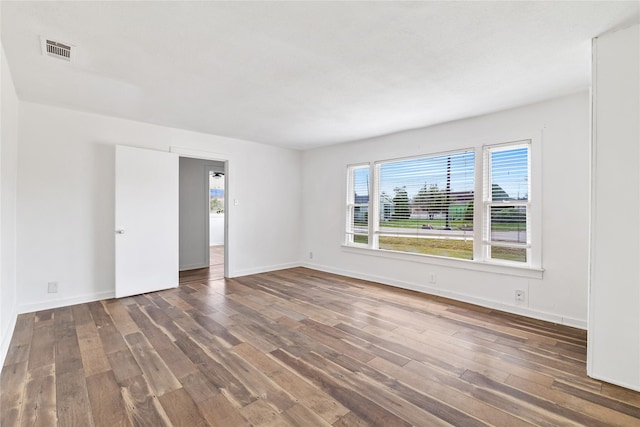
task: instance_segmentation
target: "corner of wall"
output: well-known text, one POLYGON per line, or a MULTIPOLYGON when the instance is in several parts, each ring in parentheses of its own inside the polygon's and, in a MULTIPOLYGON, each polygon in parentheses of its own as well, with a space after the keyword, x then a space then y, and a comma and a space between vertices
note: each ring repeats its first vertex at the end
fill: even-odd
POLYGON ((11 341, 13 337, 13 333, 17 320, 17 311, 15 305, 10 315, 10 322, 6 326, 5 330, 2 331, 0 346, 0 367, 3 366, 8 352, 11 341))
POLYGON ((17 160, 18 140, 18 117, 19 103, 4 49, 0 42, 0 84, 2 88, 0 99, 0 180, 1 184, 0 189, 0 364, 4 365, 17 319, 16 243, 17 160))

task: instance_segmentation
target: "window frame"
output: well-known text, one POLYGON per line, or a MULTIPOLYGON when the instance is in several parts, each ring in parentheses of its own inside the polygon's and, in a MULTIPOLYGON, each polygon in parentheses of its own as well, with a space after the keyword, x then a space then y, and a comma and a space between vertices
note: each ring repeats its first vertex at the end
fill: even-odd
POLYGON ((482 226, 481 231, 482 235, 481 242, 482 247, 480 257, 486 262, 499 264, 524 266, 528 267, 532 265, 533 251, 532 239, 533 235, 531 215, 532 215, 532 140, 523 140, 511 142, 487 145, 482 147, 483 172, 482 208, 482 226), (493 201, 493 195, 492 164, 491 153, 527 148, 527 200, 511 200, 493 201), (526 243, 522 244, 495 241, 491 240, 492 225, 491 214, 492 208, 501 206, 519 206, 525 208, 526 238, 526 243), (525 249, 526 262, 506 260, 492 257, 491 254, 493 246, 498 247, 525 249))
MULTIPOLYGON (((433 257, 457 260, 467 260, 463 258, 450 257, 404 251, 395 251, 391 249, 383 249, 379 248, 379 238, 382 236, 403 236, 412 237, 416 235, 412 233, 387 233, 380 231, 380 211, 379 207, 380 201, 380 170, 383 165, 393 163, 397 163, 405 161, 424 159, 431 159, 468 153, 473 153, 474 157, 474 186, 473 190, 474 194, 474 212, 477 188, 475 184, 477 180, 477 160, 478 154, 476 149, 472 147, 464 147, 457 149, 418 155, 402 157, 391 159, 379 160, 372 162, 372 174, 370 171, 370 179, 373 184, 373 187, 370 199, 373 201, 372 208, 374 211, 373 222, 370 226, 373 239, 370 238, 371 243, 370 248, 374 250, 407 254, 415 254, 428 257, 433 257)), ((474 228, 471 233, 471 238, 474 243, 476 239, 475 212, 474 215, 474 228)), ((472 260, 475 259, 475 246, 472 252, 472 260)), ((453 240, 448 237, 439 237, 445 240, 453 240)), ((372 217, 370 213, 370 222, 372 217)))
MULTIPOLYGON (((544 270, 542 266, 542 207, 541 194, 542 180, 541 175, 542 165, 541 148, 544 129, 531 129, 529 133, 531 137, 526 139, 508 138, 480 138, 471 148, 462 146, 453 150, 440 151, 431 153, 364 162, 347 165, 347 183, 351 178, 349 171, 352 167, 369 165, 368 244, 350 243, 346 238, 342 246, 343 251, 351 253, 462 269, 501 274, 534 279, 542 279, 544 270), (416 158, 428 157, 470 151, 475 151, 473 243, 473 260, 417 253, 378 249, 379 195, 378 183, 379 165, 383 163, 416 158), (485 149, 489 147, 514 146, 520 144, 529 144, 528 168, 529 204, 527 215, 527 231, 528 235, 527 263, 489 258, 485 253, 484 234, 484 226, 487 215, 484 205, 486 180, 485 149), (509 142, 494 143, 495 139, 509 142)), ((349 218, 347 214, 345 228, 349 226, 349 218)))
POLYGON ((345 241, 345 245, 357 247, 371 247, 371 193, 372 187, 371 180, 371 167, 369 163, 360 163, 347 166, 347 183, 346 206, 345 241), (368 193, 368 203, 355 203, 355 171, 363 169, 368 169, 369 178, 368 193), (367 239, 367 244, 355 242, 355 235, 366 235, 363 233, 355 233, 355 226, 351 227, 355 222, 355 208, 364 207, 368 208, 366 233, 367 239))

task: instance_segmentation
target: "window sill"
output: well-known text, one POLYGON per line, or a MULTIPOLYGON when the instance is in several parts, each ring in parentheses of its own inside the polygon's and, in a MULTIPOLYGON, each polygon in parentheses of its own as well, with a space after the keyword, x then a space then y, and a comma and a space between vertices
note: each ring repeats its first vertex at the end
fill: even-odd
POLYGON ((342 248, 344 252, 373 256, 391 259, 395 259, 412 262, 478 271, 483 272, 536 279, 542 279, 544 270, 541 268, 482 262, 469 260, 448 258, 430 255, 409 253, 386 250, 374 249, 343 244, 342 248))

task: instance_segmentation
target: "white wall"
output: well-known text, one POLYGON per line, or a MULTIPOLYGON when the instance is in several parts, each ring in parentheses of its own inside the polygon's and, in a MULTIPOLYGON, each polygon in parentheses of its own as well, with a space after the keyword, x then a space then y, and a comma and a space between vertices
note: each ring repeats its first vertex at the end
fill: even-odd
POLYGON ((229 197, 239 202, 226 208, 229 227, 228 267, 231 277, 298 265, 300 226, 300 181, 290 178, 300 176, 300 152, 245 141, 192 132, 30 103, 20 102, 20 154, 18 162, 18 199, 17 203, 18 233, 17 265, 20 311, 26 311, 112 296, 114 289, 114 144, 121 144, 166 151, 173 147, 211 152, 228 161, 229 197), (46 294, 48 281, 59 281, 59 293, 46 294))
POLYGON ((584 92, 550 101, 494 114, 366 140, 303 152, 303 225, 305 237, 303 251, 308 266, 403 287, 447 296, 505 310, 585 328, 587 315, 588 228, 589 194, 589 93, 584 92), (343 248, 341 244, 344 240, 346 168, 349 164, 411 156, 487 144, 521 140, 531 138, 541 139, 542 161, 542 255, 543 279, 537 279, 455 268, 437 264, 424 257, 420 261, 379 257, 343 248), (516 305, 514 295, 516 289, 524 289, 529 297, 524 304, 516 305), (436 273, 437 284, 428 284, 429 273, 436 273), (314 256, 308 260, 310 250, 314 256))
POLYGON ((599 37, 594 42, 593 84, 594 94, 593 119, 593 167, 591 284, 589 324, 588 374, 594 377, 640 391, 640 172, 639 168, 640 158, 640 26, 636 26, 599 37))
POLYGON ((179 264, 180 270, 208 267, 210 262, 209 245, 209 224, 210 220, 209 209, 209 170, 224 172, 224 163, 209 160, 180 157, 179 162, 179 205, 179 264))
POLYGON ((212 213, 209 217, 209 246, 218 246, 224 244, 224 229, 225 217, 224 213, 219 214, 217 213, 212 213))
POLYGON ((0 366, 4 361, 16 320, 16 192, 18 133, 18 101, 10 72, 6 60, 4 48, 2 48, 0 77, 1 83, 1 101, 0 127, 1 131, 0 150, 0 242, 0 366))

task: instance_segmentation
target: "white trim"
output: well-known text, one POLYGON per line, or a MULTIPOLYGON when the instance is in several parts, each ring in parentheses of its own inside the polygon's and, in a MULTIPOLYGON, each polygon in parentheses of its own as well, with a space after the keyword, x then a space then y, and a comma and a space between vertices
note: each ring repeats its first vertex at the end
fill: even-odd
POLYGON ((280 270, 299 267, 302 265, 298 262, 289 262, 291 263, 286 263, 274 265, 258 267, 238 270, 234 271, 228 278, 233 278, 246 276, 250 275, 270 272, 280 270))
MULTIPOLYGON (((491 257, 491 250, 492 246, 521 248, 526 250, 526 262, 519 263, 525 268, 541 269, 541 211, 541 169, 541 150, 539 146, 538 137, 531 136, 531 138, 508 142, 493 144, 485 144, 482 148, 483 166, 482 177, 483 181, 482 208, 480 214, 482 218, 482 248, 478 260, 489 263, 503 264, 505 260, 491 257), (514 150, 520 148, 527 148, 527 156, 528 201, 514 200, 492 201, 493 182, 491 153, 514 150), (491 208, 501 206, 524 206, 526 210, 526 226, 527 244, 511 244, 503 242, 493 242, 490 237, 491 231, 491 208)), ((542 140, 542 129, 539 139, 542 140)), ((506 262, 512 264, 511 260, 506 262)))
POLYGON ((374 275, 365 274, 306 262, 301 265, 307 268, 345 276, 374 282, 399 288, 411 290, 431 295, 444 297, 488 308, 563 325, 582 329, 586 329, 587 323, 585 320, 577 319, 537 310, 506 304, 496 301, 430 287, 422 284, 402 281, 392 278, 374 275))
POLYGON ((34 303, 23 304, 18 307, 18 313, 21 314, 44 310, 57 308, 97 301, 115 298, 115 290, 110 290, 66 298, 62 298, 36 302, 34 303))
MULTIPOLYGON (((180 272, 185 271, 204 268, 210 267, 207 260, 207 264, 203 265, 199 263, 190 264, 188 265, 180 266, 179 270, 180 272)), ((210 248, 210 245, 207 245, 207 249, 209 252, 210 248)))
POLYGON ((224 161, 229 160, 230 156, 229 154, 220 153, 197 149, 193 149, 173 146, 170 146, 169 151, 177 154, 181 157, 187 157, 203 159, 220 161, 224 161))
POLYGON ((640 387, 638 387, 635 383, 634 385, 609 378, 605 376, 596 375, 592 375, 592 373, 588 367, 587 371, 587 375, 592 378, 599 381, 603 381, 612 384, 616 385, 632 390, 640 392, 640 387))
MULTIPOLYGON (((596 154, 597 144, 596 132, 597 128, 597 118, 595 115, 596 108, 597 80, 597 42, 598 38, 592 38, 591 75, 591 87, 590 92, 591 96, 590 109, 590 118, 591 122, 590 131, 590 139, 591 143, 590 147, 589 158, 591 167, 589 171, 590 174, 589 179, 590 186, 589 199, 589 231, 588 235, 589 255, 589 260, 587 272, 587 282, 588 286, 587 299, 588 320, 589 324, 593 324, 596 316, 595 304, 592 293, 592 278, 594 274, 594 261, 596 258, 596 247, 593 243, 596 236, 595 228, 596 220, 596 185, 595 178, 597 175, 597 158, 596 154)), ((595 334, 590 334, 587 343, 587 358, 586 362, 588 375, 593 377, 592 373, 593 369, 594 348, 595 334)))
POLYGON ((512 265, 508 265, 495 262, 483 262, 422 254, 358 247, 347 245, 342 245, 342 251, 364 255, 395 259, 412 262, 458 268, 462 269, 493 273, 535 279, 542 279, 544 270, 541 268, 534 268, 526 266, 512 265))
POLYGON ((374 161, 371 163, 378 166, 388 163, 393 163, 405 161, 410 160, 416 160, 426 158, 445 157, 449 155, 460 154, 469 152, 475 154, 475 147, 465 147, 467 148, 462 148, 450 150, 431 153, 426 153, 415 155, 382 160, 374 161))
POLYGON ((11 320, 9 324, 3 333, 4 333, 0 347, 0 366, 4 366, 6 358, 13 335, 17 321, 17 311, 14 305, 11 316, 11 320))

